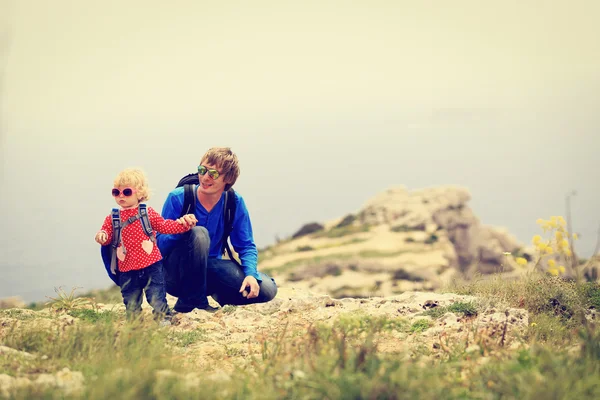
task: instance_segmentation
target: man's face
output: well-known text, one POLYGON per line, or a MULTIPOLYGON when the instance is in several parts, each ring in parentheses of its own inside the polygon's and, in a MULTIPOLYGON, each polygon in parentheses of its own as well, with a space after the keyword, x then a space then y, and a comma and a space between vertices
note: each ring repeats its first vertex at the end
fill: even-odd
POLYGON ((204 170, 200 171, 198 175, 200 184, 199 187, 200 192, 204 194, 209 195, 219 194, 223 192, 227 183, 223 174, 221 169, 217 168, 217 166, 208 163, 204 161, 199 165, 206 168, 206 173, 204 170), (213 178, 215 169, 219 175, 216 179, 213 178), (204 172, 203 176, 200 172, 204 172))

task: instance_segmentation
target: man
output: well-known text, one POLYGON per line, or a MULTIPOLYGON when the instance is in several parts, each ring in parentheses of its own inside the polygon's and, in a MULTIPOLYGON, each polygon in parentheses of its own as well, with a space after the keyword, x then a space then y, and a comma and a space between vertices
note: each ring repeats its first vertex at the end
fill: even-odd
MULTIPOLYGON (((168 293, 179 298, 174 308, 178 312, 189 312, 196 308, 212 312, 216 310, 208 304, 207 295, 211 295, 219 304, 241 305, 271 301, 278 291, 274 280, 265 274, 257 271, 258 252, 254 241, 250 217, 243 199, 236 191, 235 195, 236 207, 230 239, 233 248, 239 255, 241 267, 232 260, 221 259, 223 244, 225 196, 224 192, 234 185, 240 173, 237 156, 228 148, 212 148, 202 157, 198 170, 199 184, 195 190, 196 196, 195 208, 189 212, 194 214, 198 222, 189 232, 178 235, 159 235, 157 239, 159 248, 164 257, 163 263, 166 275, 166 289, 168 293)), ((162 216, 166 219, 176 219, 180 217, 184 201, 184 187, 179 187, 169 193, 162 210, 162 216)))

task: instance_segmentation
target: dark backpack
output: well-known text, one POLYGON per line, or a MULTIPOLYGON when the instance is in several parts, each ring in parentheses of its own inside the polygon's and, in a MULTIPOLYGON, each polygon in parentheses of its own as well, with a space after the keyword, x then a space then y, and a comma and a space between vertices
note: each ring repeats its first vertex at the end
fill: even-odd
MULTIPOLYGON (((236 210, 236 198, 234 189, 232 188, 224 192, 225 196, 224 217, 224 232, 221 241, 221 254, 227 254, 229 258, 237 264, 240 265, 238 261, 233 255, 233 253, 229 245, 228 239, 233 228, 234 218, 236 210)), ((194 189, 195 185, 199 184, 198 173, 192 173, 181 178, 176 187, 184 187, 184 201, 180 217, 187 214, 194 214, 196 199, 196 192, 194 189)))
MULTIPOLYGON (((113 208, 111 214, 113 232, 111 245, 101 246, 101 254, 107 273, 114 283, 118 285, 118 270, 116 256, 117 247, 122 244, 122 238, 121 233, 124 228, 133 223, 139 219, 141 222, 142 228, 145 233, 154 244, 156 244, 156 237, 151 225, 148 215, 146 203, 139 203, 138 214, 130 218, 124 222, 121 221, 120 210, 119 208, 113 208)), ((123 249, 126 254, 126 250, 123 245, 123 249)))

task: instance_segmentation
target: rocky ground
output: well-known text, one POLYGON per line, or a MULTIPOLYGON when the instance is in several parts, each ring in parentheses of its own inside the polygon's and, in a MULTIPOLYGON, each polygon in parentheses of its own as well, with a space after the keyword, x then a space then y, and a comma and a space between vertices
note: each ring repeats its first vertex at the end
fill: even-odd
MULTIPOLYGON (((171 326, 162 327, 173 335, 173 345, 181 356, 182 362, 191 366, 190 371, 202 371, 181 377, 192 384, 199 385, 201 373, 203 379, 228 380, 237 368, 248 368, 260 355, 265 342, 303 335, 316 325, 327 326, 341 321, 359 326, 385 321, 386 327, 376 338, 378 351, 409 358, 415 352, 426 352, 429 357, 437 357, 447 351, 448 343, 464 343, 467 352, 476 352, 487 356, 490 349, 500 346, 507 348, 524 346, 519 338, 526 332, 528 325, 528 314, 525 310, 505 307, 492 307, 471 296, 425 292, 406 292, 399 295, 384 297, 335 299, 327 295, 321 295, 293 287, 283 287, 272 302, 241 307, 225 306, 215 313, 198 310, 185 314, 178 314, 173 318, 171 326)), ((0 394, 8 395, 12 389, 29 385, 51 386, 69 393, 80 391, 87 383, 82 373, 66 367, 54 372, 21 374, 18 370, 0 374, 0 394)), ((13 309, 0 311, 0 343, 15 330, 34 325, 61 330, 66 327, 83 323, 79 318, 46 308, 40 311, 13 309)), ((19 360, 25 363, 33 358, 42 357, 35 362, 42 362, 44 357, 0 345, 0 359, 9 364, 8 360, 19 360)), ((113 312, 121 315, 116 324, 125 324, 123 304, 97 304, 98 312, 113 312)), ((144 318, 151 319, 148 305, 144 304, 144 318)), ((173 375, 173 371, 160 371, 157 375, 167 377, 173 375)))

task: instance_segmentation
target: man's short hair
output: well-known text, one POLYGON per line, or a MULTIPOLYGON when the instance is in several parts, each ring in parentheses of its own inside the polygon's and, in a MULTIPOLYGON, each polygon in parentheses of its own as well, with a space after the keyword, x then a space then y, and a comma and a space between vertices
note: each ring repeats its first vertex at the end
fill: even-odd
POLYGON ((233 153, 229 147, 213 147, 206 152, 201 159, 201 163, 207 163, 215 166, 220 170, 223 175, 223 178, 227 183, 224 190, 227 190, 233 186, 240 174, 240 170, 237 156, 233 153))

